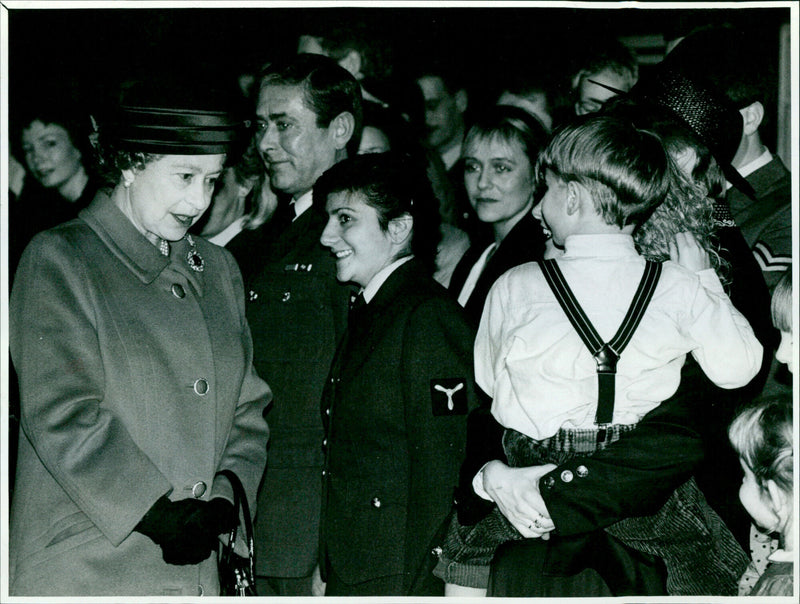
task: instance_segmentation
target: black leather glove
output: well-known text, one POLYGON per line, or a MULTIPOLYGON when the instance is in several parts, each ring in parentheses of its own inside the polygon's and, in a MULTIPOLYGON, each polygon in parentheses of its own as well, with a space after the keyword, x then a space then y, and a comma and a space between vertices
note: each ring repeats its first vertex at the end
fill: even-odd
POLYGON ((139 532, 146 535, 161 547, 163 559, 169 564, 178 565, 197 564, 208 558, 217 547, 219 534, 230 528, 233 515, 233 505, 222 499, 215 499, 210 502, 193 499, 186 499, 173 502, 163 495, 151 508, 135 528, 139 532))

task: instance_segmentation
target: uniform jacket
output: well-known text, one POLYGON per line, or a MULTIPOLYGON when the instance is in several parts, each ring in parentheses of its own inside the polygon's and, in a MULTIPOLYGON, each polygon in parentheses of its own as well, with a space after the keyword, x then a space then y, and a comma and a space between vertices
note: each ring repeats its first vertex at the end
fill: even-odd
POLYGON ((436 532, 442 527, 452 504, 452 496, 464 450, 467 412, 473 406, 472 349, 474 334, 459 306, 411 260, 394 271, 367 306, 355 314, 335 360, 323 400, 323 416, 327 421, 327 446, 322 535, 323 569, 329 564, 344 582, 353 583, 395 575, 404 575, 403 593, 378 595, 442 595, 443 584, 431 575, 436 532))
POLYGON ((792 255, 791 180, 791 175, 779 158, 775 157, 772 161, 755 171, 746 178, 756 193, 756 202, 734 188, 729 190, 727 197, 734 219, 754 253, 768 285, 772 289, 787 268, 790 268, 792 255))
MULTIPOLYGON (((529 211, 512 229, 501 242, 487 262, 465 306, 465 310, 474 325, 478 325, 489 290, 496 280, 509 269, 524 263, 543 259, 545 247, 545 237, 539 223, 529 211)), ((472 267, 489 244, 473 246, 469 249, 455 269, 448 289, 457 299, 472 267)))
POLYGON ((267 426, 261 414, 270 397, 268 386, 253 372, 250 334, 245 317, 241 279, 233 258, 226 251, 197 238, 197 251, 205 260, 205 272, 191 272, 185 259, 189 245, 184 241, 173 244, 171 258, 163 257, 102 192, 79 218, 36 236, 23 255, 10 301, 11 353, 20 378, 23 437, 20 442, 16 489, 11 514, 10 555, 10 593, 17 595, 181 595, 214 594, 218 588, 214 557, 198 565, 175 566, 164 563, 159 546, 133 529, 154 502, 165 493, 172 499, 231 497, 228 481, 214 481, 217 470, 233 469, 253 498, 266 461, 267 426))
POLYGON ((247 315, 253 335, 256 370, 272 387, 274 400, 266 415, 270 428, 269 464, 258 497, 258 511, 255 524, 256 574, 263 576, 296 577, 311 575, 318 559, 323 427, 318 413, 322 392, 339 339, 346 326, 348 302, 352 288, 336 281, 335 261, 329 250, 320 244, 319 239, 327 219, 324 209, 315 204, 292 222, 280 225, 280 217, 261 229, 240 234, 229 247, 243 268, 247 295, 247 315))

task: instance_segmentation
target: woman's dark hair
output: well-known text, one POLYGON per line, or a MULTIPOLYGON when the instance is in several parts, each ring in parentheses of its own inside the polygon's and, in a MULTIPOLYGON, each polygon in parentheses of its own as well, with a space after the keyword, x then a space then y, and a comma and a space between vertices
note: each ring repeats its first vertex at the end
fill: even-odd
POLYGON ((505 105, 498 105, 489 108, 477 116, 467 134, 464 143, 464 148, 468 147, 474 140, 497 139, 507 144, 517 142, 521 146, 529 161, 532 169, 536 164, 539 154, 546 146, 549 140, 549 135, 538 119, 524 110, 517 107, 505 105))
POLYGON ((33 122, 38 121, 46 125, 54 124, 61 127, 66 131, 73 146, 80 151, 85 169, 91 168, 92 148, 90 141, 90 135, 92 131, 91 121, 88 110, 81 106, 78 100, 71 98, 69 91, 54 92, 52 97, 43 90, 42 95, 37 94, 34 98, 28 99, 16 106, 11 117, 13 121, 11 141, 12 152, 21 161, 25 155, 22 145, 22 133, 30 127, 33 122))
POLYGON ((425 170, 425 164, 408 155, 392 152, 361 155, 337 163, 320 177, 314 187, 314 198, 323 203, 331 194, 341 192, 362 194, 366 204, 378 211, 378 218, 381 229, 386 231, 391 220, 409 215, 414 219, 410 248, 399 257, 412 254, 433 274, 436 252, 440 237, 440 219, 438 211, 438 203, 433 194, 425 170))

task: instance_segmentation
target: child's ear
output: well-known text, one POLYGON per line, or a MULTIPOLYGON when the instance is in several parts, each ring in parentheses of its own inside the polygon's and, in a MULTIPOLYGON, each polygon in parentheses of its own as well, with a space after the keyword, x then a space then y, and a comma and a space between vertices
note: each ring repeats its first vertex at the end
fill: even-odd
POLYGON ((565 206, 566 212, 569 215, 573 215, 579 211, 584 190, 578 182, 574 181, 569 181, 567 184, 567 198, 565 206))
POLYGON ((779 518, 779 530, 786 525, 792 514, 792 495, 784 492, 772 479, 766 481, 766 488, 771 506, 774 514, 779 518))

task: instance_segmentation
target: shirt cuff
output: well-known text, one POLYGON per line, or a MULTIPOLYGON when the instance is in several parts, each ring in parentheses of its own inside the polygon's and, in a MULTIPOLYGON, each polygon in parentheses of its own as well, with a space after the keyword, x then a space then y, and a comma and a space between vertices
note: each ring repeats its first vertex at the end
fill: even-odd
POLYGON ((472 482, 472 486, 475 493, 480 497, 485 500, 493 502, 494 501, 485 490, 483 486, 483 474, 485 467, 491 462, 487 462, 487 463, 483 465, 473 478, 472 482))

